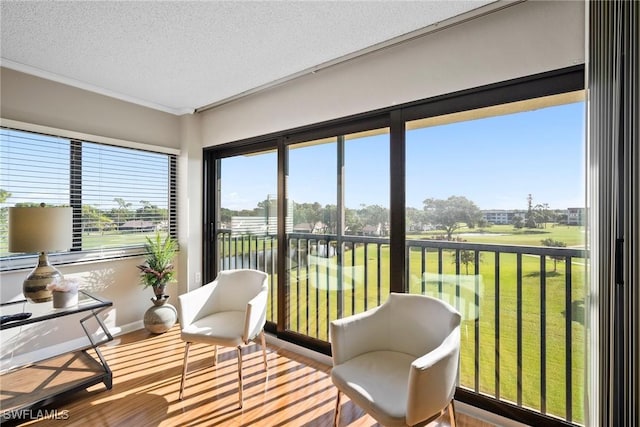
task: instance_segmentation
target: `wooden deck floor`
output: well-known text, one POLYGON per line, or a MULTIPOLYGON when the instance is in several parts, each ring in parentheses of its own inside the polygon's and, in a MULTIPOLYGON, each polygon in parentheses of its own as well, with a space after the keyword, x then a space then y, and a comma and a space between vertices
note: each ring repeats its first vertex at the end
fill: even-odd
MULTIPOLYGON (((328 374, 330 367, 285 350, 269 346, 267 354, 269 366, 268 376, 264 373, 260 347, 256 345, 244 348, 244 408, 238 409, 237 367, 234 349, 220 348, 218 366, 213 368, 212 347, 192 344, 184 401, 178 399, 184 347, 177 326, 165 334, 154 335, 142 330, 122 335, 101 349, 113 372, 113 388, 107 391, 102 383, 47 408, 69 418, 65 420, 44 419, 30 422, 23 425, 49 426, 183 426, 187 427, 204 426, 331 426, 336 394, 328 374)), ((369 427, 379 425, 345 397, 341 413, 340 427, 369 427)), ((491 425, 458 413, 458 427, 486 427, 491 425)), ((450 425, 445 416, 432 423, 430 427, 450 425)))

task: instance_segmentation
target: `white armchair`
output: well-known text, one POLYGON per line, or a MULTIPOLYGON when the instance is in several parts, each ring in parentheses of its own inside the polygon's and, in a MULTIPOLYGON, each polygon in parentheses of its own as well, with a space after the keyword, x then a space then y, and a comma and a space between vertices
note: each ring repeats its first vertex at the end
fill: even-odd
POLYGON ((384 304, 368 311, 331 322, 330 330, 333 364, 331 378, 338 391, 334 421, 334 427, 339 424, 341 392, 345 394, 357 405, 384 426, 422 425, 436 419, 448 409, 452 425, 456 424, 453 402, 458 373, 461 315, 447 303, 428 296, 392 293, 384 304))
POLYGON ((238 362, 239 392, 239 405, 243 406, 242 346, 260 337, 264 360, 265 372, 267 368, 266 348, 263 328, 266 321, 266 311, 268 292, 268 277, 266 273, 257 270, 242 269, 221 271, 213 282, 185 294, 179 296, 179 315, 181 326, 181 339, 186 342, 182 377, 179 398, 182 400, 187 372, 189 349, 192 342, 214 345, 214 366, 217 362, 217 346, 236 347, 238 362))

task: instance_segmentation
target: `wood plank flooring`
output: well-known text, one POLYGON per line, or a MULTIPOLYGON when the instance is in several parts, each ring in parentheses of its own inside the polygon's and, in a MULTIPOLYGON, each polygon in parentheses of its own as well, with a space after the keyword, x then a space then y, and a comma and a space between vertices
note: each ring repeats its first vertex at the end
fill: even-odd
MULTIPOLYGON (((237 363, 234 349, 220 348, 218 366, 213 368, 213 347, 194 344, 191 348, 184 400, 178 399, 183 360, 184 344, 179 337, 179 330, 177 325, 165 334, 154 335, 142 330, 123 335, 101 348, 113 372, 113 388, 107 391, 101 383, 47 408, 65 416, 66 420, 44 419, 30 421, 22 425, 49 426, 183 426, 187 427, 206 426, 270 426, 331 426, 336 396, 336 391, 329 377, 330 367, 285 350, 269 346, 267 352, 269 368, 268 375, 263 371, 262 353, 258 344, 244 348, 244 408, 238 409, 237 363)), ((345 397, 342 405, 340 427, 370 427, 379 425, 345 397)), ((491 425, 458 413, 457 418, 459 427, 487 427, 491 425)), ((450 421, 445 415, 428 427, 448 426, 450 421)))
POLYGON ((52 396, 58 395, 66 390, 82 388, 88 384, 95 384, 102 381, 105 373, 102 365, 85 352, 68 353, 3 374, 0 380, 0 406, 3 413, 7 412, 12 413, 34 401, 45 401, 52 396))

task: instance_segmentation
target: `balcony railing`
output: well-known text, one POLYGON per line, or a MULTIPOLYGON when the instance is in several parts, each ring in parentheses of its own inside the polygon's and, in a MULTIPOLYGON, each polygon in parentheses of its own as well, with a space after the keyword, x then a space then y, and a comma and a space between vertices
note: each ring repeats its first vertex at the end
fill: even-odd
MULTIPOLYGON (((435 296, 451 303, 463 316, 461 344, 460 387, 468 393, 500 402, 507 406, 527 409, 553 418, 561 424, 583 424, 585 322, 584 316, 586 249, 486 244, 432 240, 406 240, 406 282, 409 292, 435 296)), ((390 291, 388 239, 367 237, 323 235, 290 232, 287 236, 288 247, 286 265, 287 312, 286 329, 322 341, 328 341, 328 328, 331 320, 367 310, 382 303, 390 291)), ((275 236, 234 236, 229 232, 221 230, 218 234, 219 268, 258 268, 270 274, 272 287, 268 318, 276 322, 277 244, 275 236)))

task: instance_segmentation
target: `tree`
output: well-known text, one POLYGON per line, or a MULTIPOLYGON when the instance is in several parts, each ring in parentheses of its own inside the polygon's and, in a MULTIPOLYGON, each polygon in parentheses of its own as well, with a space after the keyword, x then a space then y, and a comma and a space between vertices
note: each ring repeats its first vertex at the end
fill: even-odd
POLYGON ((534 211, 533 210, 533 199, 531 194, 528 194, 527 199, 527 211, 525 215, 524 224, 525 227, 530 228, 537 228, 537 224, 534 211))
POLYGON ((406 225, 407 231, 423 231, 423 226, 425 221, 424 218, 424 211, 411 207, 406 207, 406 225))
POLYGON ((447 236, 447 240, 452 240, 452 236, 455 230, 459 229, 463 223, 473 227, 482 217, 482 213, 475 203, 462 196, 451 196, 447 199, 434 199, 432 198, 424 200, 424 209, 427 220, 433 224, 443 228, 446 232, 447 236))
POLYGON ((126 222, 130 215, 129 208, 133 205, 127 202, 122 198, 114 198, 114 202, 118 203, 118 207, 115 211, 116 217, 116 221, 118 228, 122 223, 126 222))
POLYGON ((8 198, 11 197, 12 194, 6 190, 2 189, 0 189, 0 203, 5 203, 8 198))
POLYGON ((323 233, 336 233, 337 217, 338 214, 336 205, 326 204, 323 210, 323 217, 324 229, 323 233))
POLYGON ((534 215, 536 220, 538 224, 542 224, 543 227, 546 228, 546 223, 554 220, 554 216, 553 212, 549 208, 548 202, 541 204, 537 204, 534 208, 534 215))
POLYGON ((296 225, 303 223, 314 224, 318 222, 323 220, 324 216, 322 207, 319 202, 309 203, 297 203, 293 202, 293 223, 296 225))
POLYGON ((524 227, 524 220, 522 216, 518 215, 514 215, 512 219, 512 223, 515 229, 520 229, 524 227))
MULTIPOLYGON (((552 238, 548 238, 541 241, 541 242, 543 246, 552 247, 566 247, 566 243, 561 241, 555 240, 554 241, 552 238)), ((557 262, 559 261, 563 261, 565 258, 562 256, 551 256, 551 260, 552 258, 554 262, 554 273, 557 272, 557 262)))
POLYGON ((162 209, 148 201, 144 200, 141 200, 140 203, 142 207, 137 209, 136 214, 136 219, 144 221, 148 221, 157 223, 166 219, 167 217, 167 209, 162 209))
POLYGON ((365 225, 372 225, 374 226, 388 222, 389 218, 389 210, 386 208, 379 205, 370 205, 362 208, 358 212, 362 219, 365 225))
POLYGON ((488 221, 487 221, 484 217, 479 220, 477 225, 478 225, 479 228, 488 228, 492 226, 492 223, 488 221))
MULTIPOLYGON (((465 275, 469 275, 469 264, 475 264, 475 252, 472 250, 461 250, 453 253, 453 263, 455 264, 458 262, 465 266, 465 275), (459 254, 459 256, 456 255, 459 254)), ((478 254, 478 263, 482 262, 482 254, 478 254)))
POLYGON ((110 218, 103 214, 99 209, 94 206, 90 205, 82 205, 82 231, 98 231, 102 232, 106 229, 110 228, 113 222, 110 218))
POLYGON ((362 233, 363 225, 362 221, 357 211, 352 209, 347 208, 345 211, 345 231, 349 231, 349 234, 357 235, 362 233))

